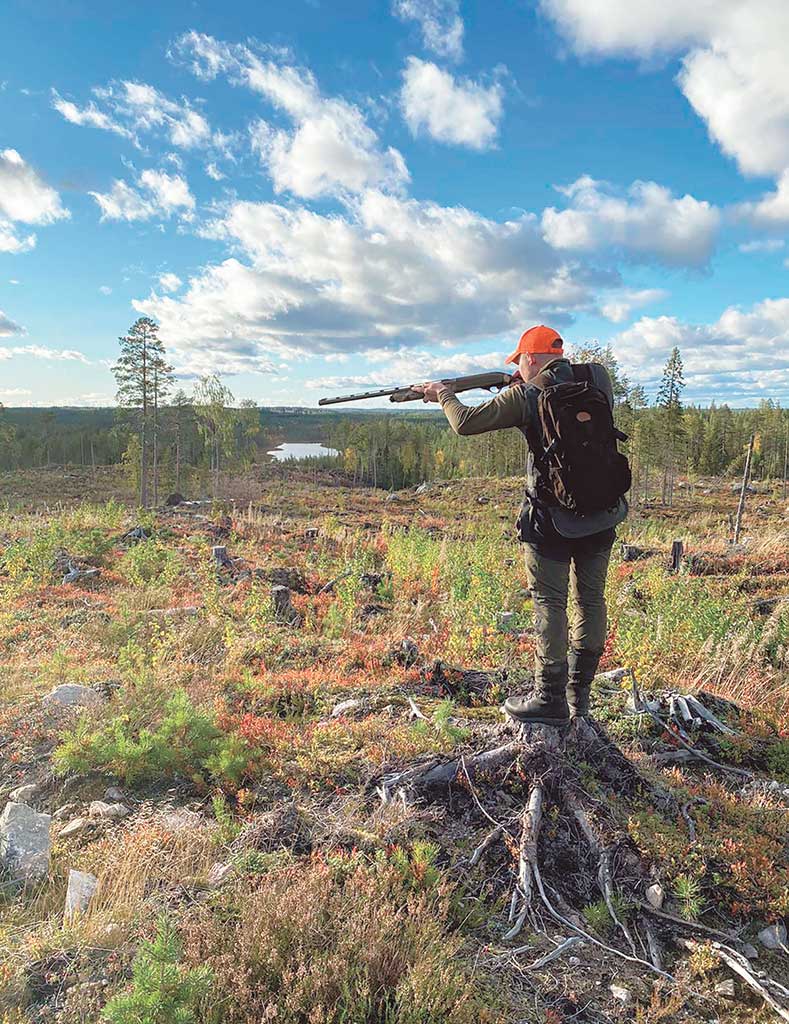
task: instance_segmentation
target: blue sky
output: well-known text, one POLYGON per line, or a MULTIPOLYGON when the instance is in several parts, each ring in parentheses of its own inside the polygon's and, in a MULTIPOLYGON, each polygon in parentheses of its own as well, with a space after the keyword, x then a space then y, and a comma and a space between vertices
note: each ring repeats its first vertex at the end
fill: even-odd
POLYGON ((272 405, 314 405, 325 394, 499 367, 522 330, 539 321, 558 327, 570 344, 611 343, 626 372, 651 392, 673 344, 685 357, 688 400, 743 405, 789 397, 789 78, 781 42, 789 36, 789 6, 782 0, 597 0, 508 0, 494 5, 453 0, 410 0, 267 3, 147 2, 123 8, 86 0, 8 0, 0 17, 0 399, 6 405, 112 405, 117 338, 139 314, 153 315, 186 390, 201 373, 219 372, 236 396, 272 405))

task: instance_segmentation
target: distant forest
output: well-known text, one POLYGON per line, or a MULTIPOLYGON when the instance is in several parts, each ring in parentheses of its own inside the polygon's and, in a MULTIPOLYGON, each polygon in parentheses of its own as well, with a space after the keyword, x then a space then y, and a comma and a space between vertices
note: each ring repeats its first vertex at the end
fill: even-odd
MULTIPOLYGON (((141 504, 156 503, 163 492, 213 484, 213 492, 218 495, 223 474, 271 463, 266 453, 282 442, 320 442, 340 451, 339 457, 323 456, 312 465, 341 472, 354 482, 394 489, 433 479, 480 475, 515 475, 522 472, 527 449, 520 433, 513 429, 474 437, 454 436, 439 410, 422 406, 393 412, 345 410, 263 409, 250 402, 236 403, 231 392, 216 376, 199 379, 191 394, 174 389, 174 379, 154 322, 141 318, 120 341, 122 353, 115 370, 120 408, 0 409, 0 471, 56 465, 121 465, 140 493, 141 504)), ((684 382, 681 354, 676 348, 669 356, 655 402, 648 402, 642 389, 627 380, 610 349, 594 346, 571 353, 575 361, 596 361, 606 365, 614 383, 616 424, 630 437, 624 445, 633 467, 633 497, 671 501, 677 475, 740 475, 749 439, 754 436, 752 478, 784 480, 789 450, 789 411, 766 399, 755 409, 733 410, 724 404, 702 408, 682 403, 684 382)))

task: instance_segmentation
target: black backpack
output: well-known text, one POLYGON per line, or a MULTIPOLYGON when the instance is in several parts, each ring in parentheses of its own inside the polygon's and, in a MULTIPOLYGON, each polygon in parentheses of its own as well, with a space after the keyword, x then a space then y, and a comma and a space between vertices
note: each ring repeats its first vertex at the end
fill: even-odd
POLYGON ((540 391, 537 403, 538 425, 527 433, 538 473, 537 497, 549 506, 559 506, 581 515, 614 508, 631 487, 631 471, 627 458, 618 451, 617 441, 627 441, 627 436, 615 427, 611 408, 605 394, 593 381, 592 367, 588 364, 572 365, 574 382, 551 384, 539 374, 532 382, 540 391))

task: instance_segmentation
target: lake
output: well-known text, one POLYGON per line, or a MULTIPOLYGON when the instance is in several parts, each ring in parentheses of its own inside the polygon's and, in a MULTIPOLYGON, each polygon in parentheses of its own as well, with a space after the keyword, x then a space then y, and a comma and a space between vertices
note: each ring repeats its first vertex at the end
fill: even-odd
POLYGON ((302 443, 284 442, 276 449, 267 452, 278 461, 290 459, 299 459, 332 456, 340 454, 337 450, 329 448, 319 443, 302 443))

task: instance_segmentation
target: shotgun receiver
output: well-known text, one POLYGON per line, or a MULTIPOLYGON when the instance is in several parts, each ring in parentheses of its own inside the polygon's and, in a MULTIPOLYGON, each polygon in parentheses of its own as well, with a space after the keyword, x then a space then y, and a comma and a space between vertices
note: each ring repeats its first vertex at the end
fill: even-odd
MULTIPOLYGON (((504 372, 492 371, 489 372, 447 379, 442 381, 456 393, 477 389, 492 391, 499 391, 507 387, 511 383, 512 375, 504 372)), ((345 396, 324 398, 320 399, 318 404, 322 406, 374 398, 389 396, 390 402, 404 402, 422 400, 422 394, 412 390, 417 385, 409 385, 388 388, 345 396)))

